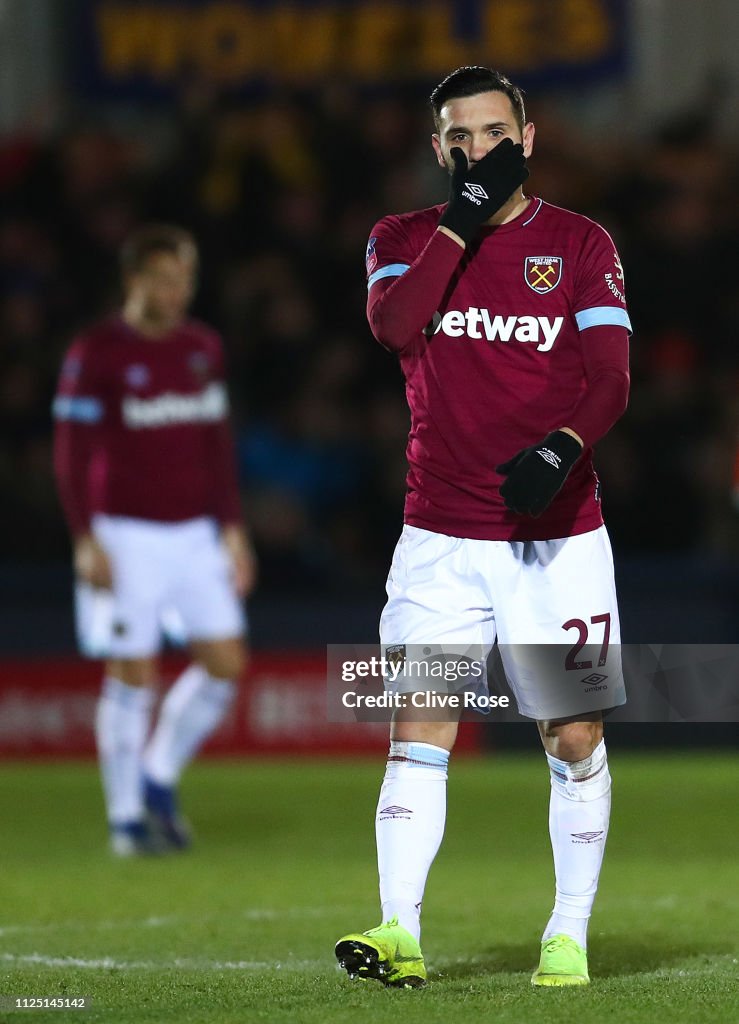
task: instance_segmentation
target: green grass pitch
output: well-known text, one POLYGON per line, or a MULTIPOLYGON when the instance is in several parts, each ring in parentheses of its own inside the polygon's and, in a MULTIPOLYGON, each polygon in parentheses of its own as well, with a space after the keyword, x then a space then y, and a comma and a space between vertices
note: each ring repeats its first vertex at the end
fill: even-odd
POLYGON ((425 895, 423 946, 432 981, 424 991, 387 990, 375 983, 352 983, 334 966, 333 943, 342 933, 378 924, 372 816, 383 762, 203 762, 190 770, 182 794, 198 834, 193 852, 165 859, 114 862, 107 854, 95 765, 4 765, 0 774, 0 991, 7 996, 88 996, 94 1003, 88 1011, 0 1011, 0 1021, 137 1022, 274 1022, 278 1024, 425 1024, 488 1021, 498 1024, 652 1024, 732 1024, 739 1021, 739 886, 737 882, 737 761, 727 754, 643 755, 611 753, 615 803, 609 845, 590 933, 591 987, 573 990, 531 990, 529 979, 554 890, 546 824, 548 780, 544 758, 533 753, 457 761, 450 774, 448 831, 425 895))

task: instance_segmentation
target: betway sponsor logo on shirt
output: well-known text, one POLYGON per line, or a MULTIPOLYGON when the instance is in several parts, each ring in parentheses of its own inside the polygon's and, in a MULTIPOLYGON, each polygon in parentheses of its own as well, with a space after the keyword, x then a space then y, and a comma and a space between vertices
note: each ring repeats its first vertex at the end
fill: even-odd
POLYGON ((228 400, 224 386, 214 381, 200 393, 187 395, 169 392, 150 398, 141 398, 134 396, 126 396, 122 402, 122 417, 126 426, 133 429, 156 427, 180 424, 218 422, 226 416, 228 409, 228 400))
POLYGON ((526 316, 510 316, 494 315, 486 308, 470 307, 465 311, 449 310, 439 320, 433 333, 442 333, 450 337, 459 337, 466 335, 472 339, 486 339, 491 342, 499 341, 506 342, 514 341, 535 344, 539 352, 546 352, 551 350, 564 322, 564 317, 526 316))

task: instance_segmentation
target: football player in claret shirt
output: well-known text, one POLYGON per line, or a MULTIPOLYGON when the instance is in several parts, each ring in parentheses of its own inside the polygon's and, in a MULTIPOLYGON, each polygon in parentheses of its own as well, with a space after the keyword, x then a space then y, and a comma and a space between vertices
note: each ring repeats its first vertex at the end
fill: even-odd
POLYGON ((73 539, 79 640, 84 654, 105 658, 105 677, 97 711, 96 732, 112 851, 121 856, 186 847, 190 835, 177 809, 176 786, 182 770, 221 721, 233 699, 246 656, 241 598, 252 589, 256 566, 242 520, 220 337, 205 324, 186 318, 197 271, 197 250, 191 235, 178 227, 151 224, 138 230, 122 248, 122 266, 125 301, 121 311, 92 325, 75 339, 63 362, 55 402, 55 468, 61 500, 73 539), (151 735, 150 719, 163 624, 174 616, 189 644, 193 660, 165 696, 151 735))
MULTIPOLYGON (((555 905, 543 933, 539 965, 531 981, 538 986, 588 984, 586 932, 603 857, 610 812, 610 782, 601 713, 624 702, 612 553, 601 515, 600 488, 592 463, 592 446, 625 411, 628 393, 628 319, 621 264, 611 238, 599 224, 522 191, 534 145, 534 124, 526 122, 521 93, 506 77, 488 68, 464 67, 450 74, 432 93, 433 151, 450 178, 448 204, 382 219, 372 230, 367 250, 368 318, 374 337, 400 359, 411 416, 404 525, 393 559, 379 631, 383 652, 401 660, 410 650, 465 656, 474 645, 486 655, 496 640, 520 712, 537 722, 551 777, 549 824, 556 880, 555 905)), ((336 944, 336 957, 349 974, 400 986, 421 986, 427 976, 419 942, 420 912, 426 879, 444 832, 447 768, 458 725, 400 708, 393 718, 388 762, 377 809, 376 825, 382 925, 347 935, 336 944)))

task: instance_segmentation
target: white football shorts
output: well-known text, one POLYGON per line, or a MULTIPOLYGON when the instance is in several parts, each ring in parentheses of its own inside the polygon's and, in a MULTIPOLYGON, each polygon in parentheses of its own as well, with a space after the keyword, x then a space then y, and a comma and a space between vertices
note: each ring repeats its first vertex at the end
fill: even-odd
MULTIPOLYGON (((538 541, 500 541, 457 538, 405 525, 395 550, 387 582, 388 599, 379 622, 383 656, 399 663, 413 655, 414 672, 400 673, 394 681, 386 676, 386 686, 399 692, 424 689, 418 657, 447 663, 481 660, 484 666, 496 640, 506 676, 521 715, 538 720, 549 720, 609 709, 626 703, 620 651, 620 631, 611 546, 605 527, 572 537, 538 541)), ((488 695, 487 672, 468 671, 455 688, 488 695)))
POLYGON ((245 614, 232 582, 229 558, 220 540, 217 523, 207 516, 176 523, 165 523, 126 517, 99 515, 93 518, 92 531, 111 561, 113 587, 111 591, 97 589, 79 581, 76 588, 76 612, 78 643, 83 654, 97 658, 133 658, 148 657, 160 652, 164 633, 175 642, 222 639, 241 636, 246 628, 245 614))

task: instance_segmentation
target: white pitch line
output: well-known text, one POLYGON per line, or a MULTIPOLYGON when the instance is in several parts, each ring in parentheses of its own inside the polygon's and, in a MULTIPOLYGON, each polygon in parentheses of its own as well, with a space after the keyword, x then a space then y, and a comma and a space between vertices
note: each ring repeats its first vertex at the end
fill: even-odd
POLYGON ((0 953, 0 961, 9 964, 30 964, 49 967, 74 967, 86 969, 114 969, 123 971, 132 970, 171 969, 217 971, 230 970, 239 971, 280 970, 300 972, 327 968, 327 961, 319 960, 297 960, 283 963, 270 961, 205 961, 178 959, 168 962, 146 961, 123 961, 108 957, 90 959, 68 956, 50 956, 37 953, 21 954, 0 953))
MULTIPOLYGON (((201 915, 196 918, 178 915, 152 916, 143 919, 129 920, 70 921, 49 922, 42 924, 12 924, 0 927, 0 937, 22 933, 41 933, 68 930, 74 931, 109 930, 136 928, 155 928, 185 925, 213 920, 223 921, 223 914, 217 915, 201 915)), ((243 910, 234 915, 234 920, 265 921, 294 917, 321 917, 329 911, 335 912, 339 907, 300 907, 278 910, 273 908, 251 907, 243 910)))
POLYGON ((183 923, 185 919, 173 915, 168 917, 161 916, 135 920, 102 920, 94 922, 70 921, 49 922, 42 924, 17 924, 0 927, 0 936, 29 932, 36 933, 64 930, 81 930, 85 931, 98 930, 113 930, 121 928, 150 928, 163 927, 183 923))

